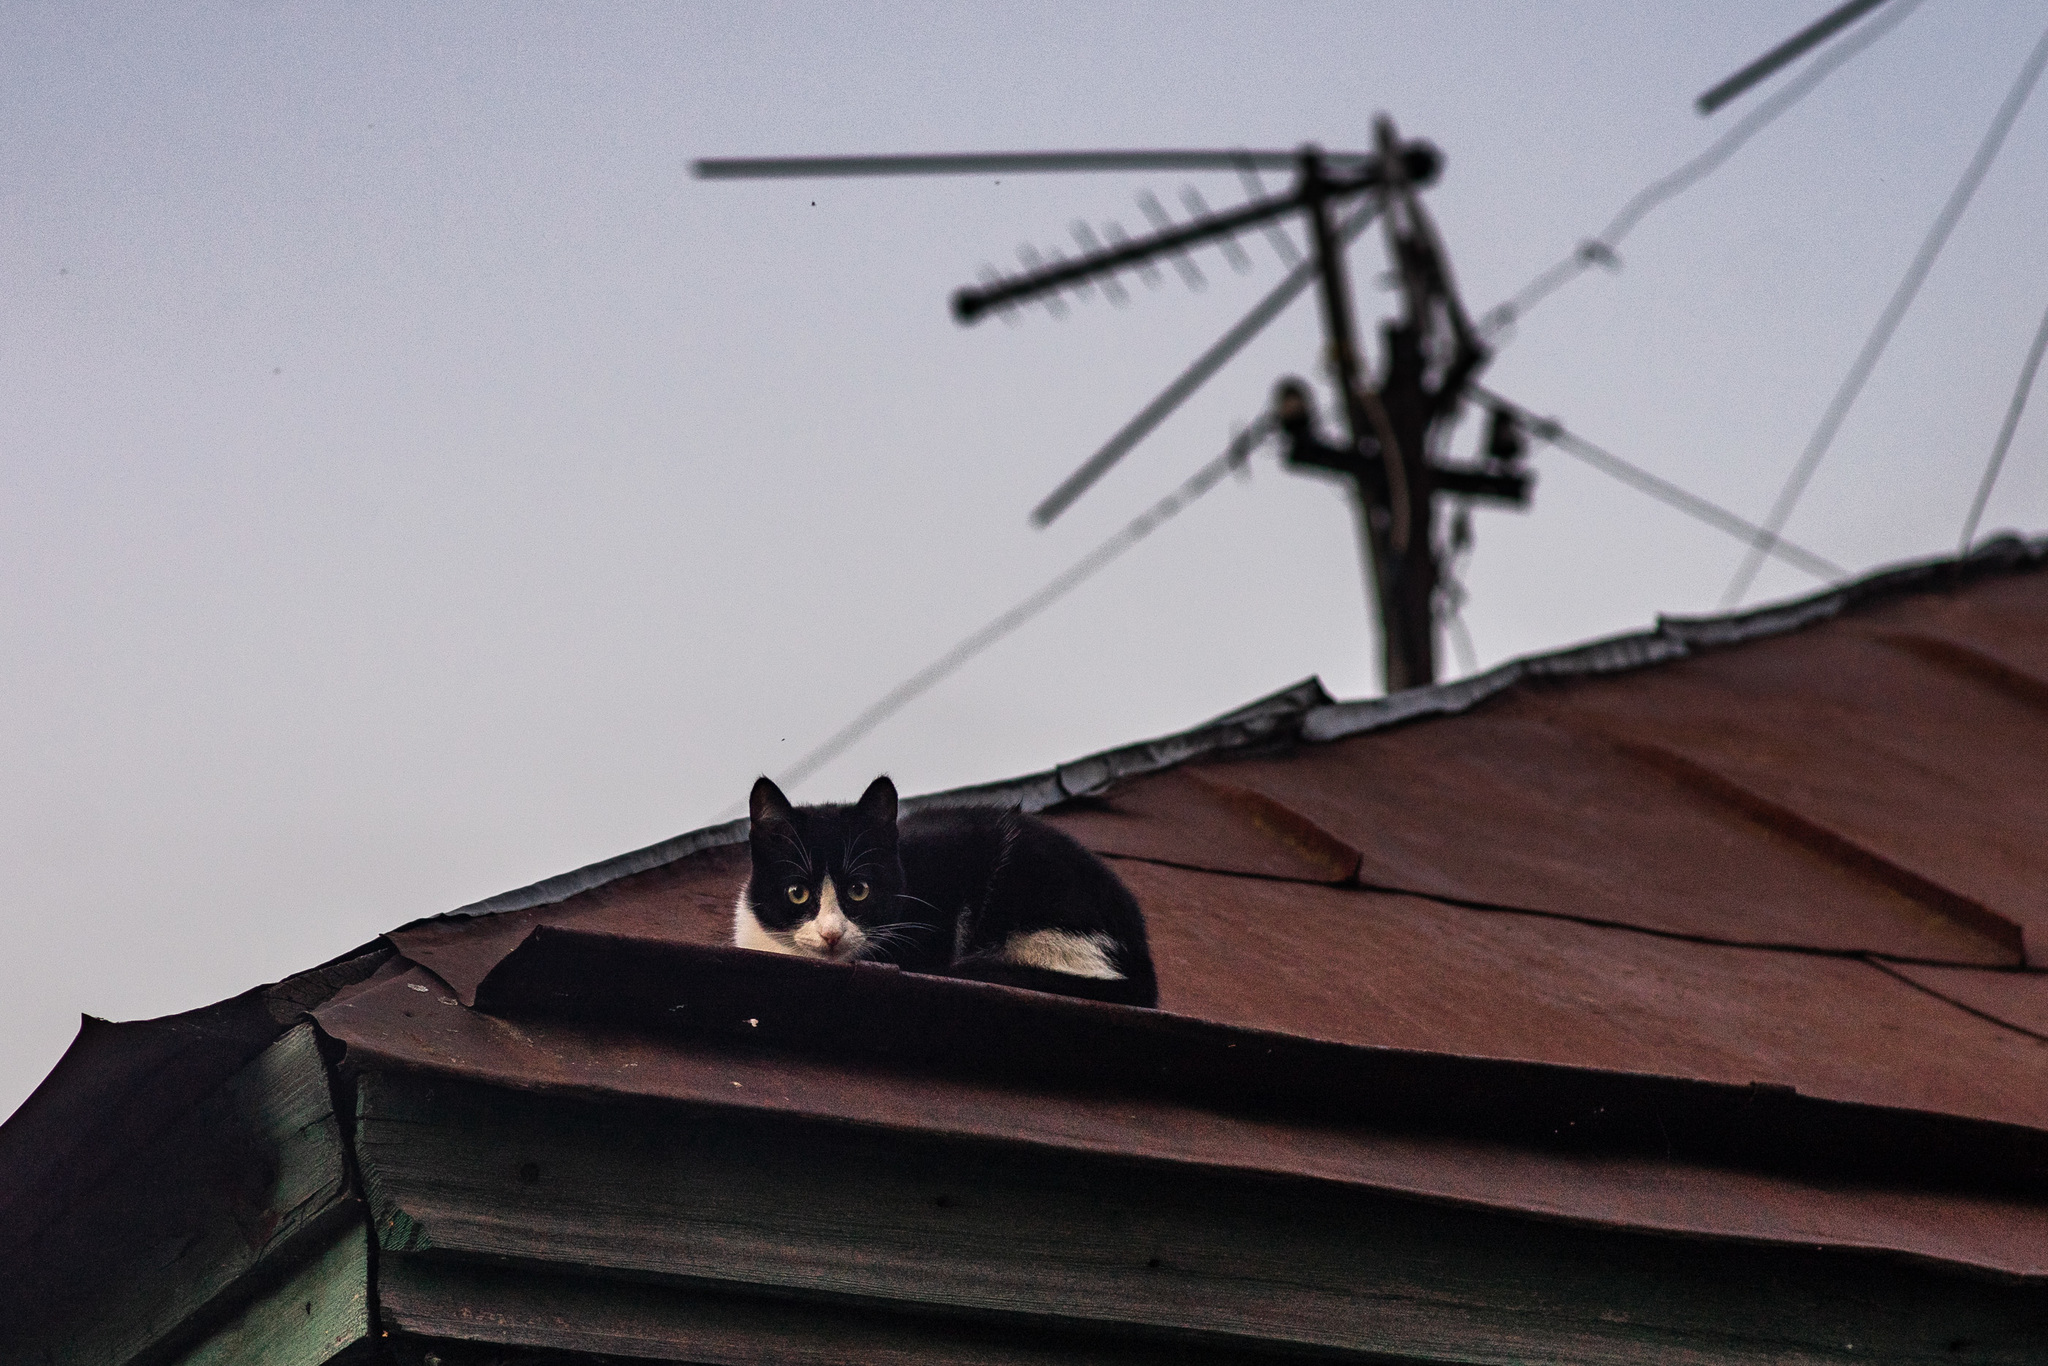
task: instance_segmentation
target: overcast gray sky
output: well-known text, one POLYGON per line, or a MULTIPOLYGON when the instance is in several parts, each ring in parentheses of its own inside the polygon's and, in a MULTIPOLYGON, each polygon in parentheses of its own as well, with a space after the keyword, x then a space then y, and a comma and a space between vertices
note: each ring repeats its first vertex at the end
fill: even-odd
MULTIPOLYGON (((873 6, 49 5, 0 4, 0 772, 0 1114, 11 1110, 63 1052, 82 1012, 129 1019, 189 1008, 317 963, 393 926, 702 825, 917 667, 1057 572, 1220 448, 1283 372, 1316 372, 1316 315, 1304 300, 1049 533, 1029 529, 1025 511, 1281 275, 1263 244, 1248 276, 1205 253, 1206 291, 1136 286, 1133 306, 956 327, 946 295, 1025 241, 1057 246, 1075 216, 1141 225, 1134 196, 1240 198, 1234 176, 1061 176, 734 185, 691 180, 695 156, 1064 147, 1364 147, 1379 109, 1448 155, 1431 203, 1475 312, 1511 293, 1754 102, 1702 121, 1691 97, 1826 8, 1826 3, 873 6)), ((2038 35, 2037 3, 1932 0, 1699 187, 1656 212, 1624 245, 1622 271, 1585 276, 1525 321, 1487 374, 1500 390, 1694 490, 1760 519, 2038 35)), ((1336 489, 1280 472, 1269 455, 817 776, 799 796, 846 796, 883 769, 911 792, 1006 776, 1186 725, 1312 673, 1342 696, 1376 688, 1351 516, 1336 489)), ((2023 115, 1788 530, 1854 570, 1952 548, 2048 289, 2048 108, 2023 115)), ((1466 617, 1483 664, 1715 607, 1742 547, 1547 451, 1532 512, 1479 514, 1466 617)), ((2022 426, 1986 528, 2048 525, 2048 420, 2039 401, 2022 426)), ((1353 253, 1364 314, 1386 309, 1377 238, 1353 253)), ((1807 591, 1810 580, 1771 568, 1752 599, 1807 591)))

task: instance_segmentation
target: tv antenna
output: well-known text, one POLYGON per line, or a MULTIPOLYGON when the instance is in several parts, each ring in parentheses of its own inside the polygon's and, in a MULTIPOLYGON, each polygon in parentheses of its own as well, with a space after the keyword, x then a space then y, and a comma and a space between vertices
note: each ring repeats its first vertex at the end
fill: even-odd
POLYGON ((1249 203, 1214 213, 1192 189, 1183 197, 1194 216, 1176 225, 1148 193, 1139 202, 1155 230, 1135 239, 1116 224, 1073 226, 1077 258, 1020 250, 1024 271, 1007 277, 986 271, 982 283, 956 291, 951 310, 963 325, 1034 301, 1063 314, 1065 295, 1097 288, 1114 300, 1126 295, 1118 277, 1128 271, 1154 282, 1163 257, 1193 286, 1202 278, 1188 250, 1214 243, 1234 265, 1247 265, 1236 235, 1262 227, 1292 268, 1284 281, 1033 510, 1034 523, 1047 526, 1307 287, 1317 285, 1328 365, 1342 431, 1334 441, 1322 434, 1308 385, 1293 377, 1279 381, 1272 407, 1247 435, 1281 438, 1288 467, 1347 482, 1357 511, 1369 596, 1378 611, 1384 685, 1389 692, 1435 682, 1442 556, 1469 540, 1468 503, 1526 506, 1533 479, 1518 463, 1526 447, 1518 412, 1494 403, 1479 460, 1454 464, 1438 454, 1473 379, 1490 355, 1458 299, 1445 250, 1418 196, 1441 173, 1442 156, 1429 142, 1401 140, 1390 118, 1376 119, 1374 151, 1092 151, 699 160, 695 173, 709 179, 1101 171, 1236 171, 1255 192, 1249 203), (1372 376, 1358 339, 1344 250, 1376 218, 1382 223, 1400 310, 1381 325, 1381 362, 1372 376), (1313 252, 1303 261, 1277 225, 1297 213, 1305 222, 1313 252), (1271 197, 1257 190, 1260 170, 1292 170, 1293 188, 1271 197), (1449 547, 1439 544, 1437 500, 1457 499, 1449 547))

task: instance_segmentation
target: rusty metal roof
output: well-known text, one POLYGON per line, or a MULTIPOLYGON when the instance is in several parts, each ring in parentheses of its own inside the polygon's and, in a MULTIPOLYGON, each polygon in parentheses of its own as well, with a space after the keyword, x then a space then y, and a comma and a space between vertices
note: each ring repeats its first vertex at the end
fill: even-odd
MULTIPOLYGON (((310 1009, 353 1062, 526 1090, 708 1107, 1364 1187, 1569 1221, 1707 1237, 1873 1250, 2021 1277, 2048 1276, 2048 541, 2002 541, 1971 556, 1890 571, 1806 601, 1723 619, 1689 620, 1388 699, 1340 704, 1307 682, 1189 732, 928 801, 1026 804, 1110 859, 1146 909, 1162 992, 1158 1013, 854 966, 798 962, 726 948, 745 826, 718 826, 391 932, 396 957, 310 1009)), ((25 1142, 19 1118, 0 1133, 0 1168, 25 1142)))
MULTIPOLYGON (((746 974, 749 955, 726 949, 742 824, 707 831, 394 932, 403 959, 315 1012, 334 1037, 389 1063, 489 1076, 505 1084, 792 1108, 821 1118, 1111 1150, 1164 1161, 1232 1164, 1558 1215, 1733 1236, 1875 1246, 2041 1276, 2039 1195, 2048 1167, 2048 545, 2006 542, 1969 559, 1880 574, 1832 594, 1729 619, 1693 620, 1372 703, 1334 703, 1311 681, 1187 733, 930 801, 1021 801, 1112 860, 1145 907, 1161 978, 1162 1012, 1210 1031, 1175 1075, 1214 1072, 1213 1085, 1116 1083, 1155 1109, 1092 1121, 1058 1067, 1007 1080, 984 1038, 978 1068, 961 1058, 926 1076, 885 1043, 831 1057, 805 1041, 830 1031, 777 1028, 798 1001, 851 1000, 878 1019, 930 984, 891 971, 803 964, 772 984, 746 974), (1925 1132, 1899 1135, 1893 1192, 1834 1188, 1796 1155, 1826 1111, 1834 1158, 1887 1125, 1931 1118, 1977 1136, 1928 1159, 1925 1132), (1254 1085, 1218 1061, 1234 1049, 1267 1057, 1276 1041, 1326 1052, 1254 1085), (1745 1127, 1738 1141, 1705 1097, 1768 1097, 1782 1123, 1745 1127), (1416 1096, 1476 1087, 1498 1104, 1415 1111, 1416 1096), (1397 1053, 1414 1067, 1398 1105, 1375 1067, 1397 1053), (1613 1115, 1650 1114, 1667 1132, 1662 1155, 1613 1115), (438 1005, 418 1019, 393 1014, 422 982, 438 1005), (633 962, 666 962, 671 986, 631 973, 633 962), (1877 1210, 1916 1203, 1913 1228, 1877 1210)), ((1091 1031, 1118 1008, 1027 998, 1033 1030, 1082 1053, 1138 1047, 1091 1031)), ((921 1031, 1000 990, 945 983, 950 1004, 922 1005, 921 1031)))

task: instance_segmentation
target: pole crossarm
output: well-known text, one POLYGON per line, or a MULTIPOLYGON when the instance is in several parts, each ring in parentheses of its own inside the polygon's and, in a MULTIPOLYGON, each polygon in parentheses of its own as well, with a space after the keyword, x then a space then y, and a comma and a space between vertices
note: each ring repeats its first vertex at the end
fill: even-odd
MULTIPOLYGON (((961 323, 972 323, 991 309, 1012 304, 1220 237, 1225 237, 1310 206, 1307 186, 1284 195, 1265 198, 1226 212, 1203 216, 1181 226, 980 287, 964 287, 953 296, 953 313, 961 323)), ((1387 183, 1380 157, 1364 159, 1354 171, 1329 176, 1317 192, 1333 200, 1380 189, 1387 183)), ((1401 148, 1400 167, 1409 183, 1428 184, 1441 170, 1442 156, 1432 144, 1414 141, 1401 148)))
POLYGON ((1534 475, 1523 469, 1498 469, 1477 465, 1434 462, 1430 467, 1432 485, 1437 492, 1516 508, 1528 506, 1534 475))

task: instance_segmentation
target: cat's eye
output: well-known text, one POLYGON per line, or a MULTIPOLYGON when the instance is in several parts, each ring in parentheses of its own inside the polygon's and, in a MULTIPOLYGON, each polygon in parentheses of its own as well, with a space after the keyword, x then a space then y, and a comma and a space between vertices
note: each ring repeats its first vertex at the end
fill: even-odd
POLYGON ((857 880, 850 883, 847 890, 850 899, 857 902, 866 900, 870 893, 870 885, 864 881, 857 880))
POLYGON ((811 892, 807 886, 801 883, 792 883, 786 888, 787 897, 792 904, 801 906, 809 900, 811 892))

